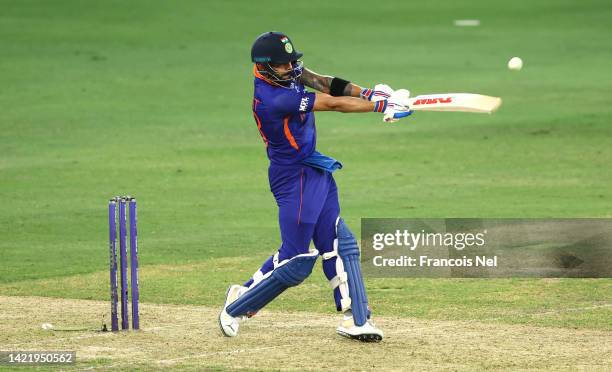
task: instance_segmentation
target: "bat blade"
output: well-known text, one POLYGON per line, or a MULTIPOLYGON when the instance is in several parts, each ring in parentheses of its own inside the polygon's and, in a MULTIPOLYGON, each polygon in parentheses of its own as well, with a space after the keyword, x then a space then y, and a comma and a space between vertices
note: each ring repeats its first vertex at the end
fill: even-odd
POLYGON ((491 113, 498 109, 502 102, 501 98, 477 94, 467 93, 442 93, 440 94, 419 95, 410 99, 410 109, 416 111, 444 111, 486 113, 491 113))

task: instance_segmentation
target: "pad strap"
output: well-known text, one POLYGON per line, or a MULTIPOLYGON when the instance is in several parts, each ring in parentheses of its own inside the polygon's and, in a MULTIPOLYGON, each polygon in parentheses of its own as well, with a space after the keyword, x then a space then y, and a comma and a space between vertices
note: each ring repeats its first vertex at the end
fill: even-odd
POLYGON ((330 286, 333 290, 344 283, 347 283, 348 279, 346 272, 342 272, 344 273, 340 273, 329 281, 330 286))
POLYGON ((340 303, 341 311, 348 311, 351 307, 351 298, 349 292, 348 279, 348 275, 344 268, 344 264, 338 253, 338 239, 336 238, 333 243, 333 251, 322 254, 322 259, 325 260, 336 258, 335 264, 336 272, 336 276, 329 280, 330 288, 334 289, 338 288, 340 295, 340 303))
POLYGON ((287 260, 281 262, 272 270, 261 277, 260 281, 255 282, 239 297, 226 308, 227 313, 232 317, 249 316, 257 312, 275 298, 288 288, 299 284, 310 275, 319 253, 316 249, 306 254, 301 254, 287 260))

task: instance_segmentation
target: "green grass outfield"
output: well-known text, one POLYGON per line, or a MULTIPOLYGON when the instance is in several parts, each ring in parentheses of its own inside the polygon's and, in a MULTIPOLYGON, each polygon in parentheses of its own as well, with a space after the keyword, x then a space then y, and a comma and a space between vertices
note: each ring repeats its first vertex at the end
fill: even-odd
MULTIPOLYGON (((348 7, 332 1, 285 2, 117 1, 0 1, 0 295, 29 295, 102 300, 108 298, 107 199, 112 195, 129 193, 138 196, 142 302, 220 306, 228 283, 246 280, 279 245, 275 203, 267 185, 267 159, 250 110, 252 91, 250 45, 257 35, 271 28, 289 33, 307 66, 318 72, 341 76, 368 87, 380 82, 409 89, 415 94, 464 91, 501 96, 505 104, 492 116, 455 113, 418 113, 394 125, 383 124, 379 114, 317 113, 319 150, 343 161, 345 168, 336 173, 343 216, 357 233, 361 217, 612 217, 612 80, 610 47, 612 8, 609 1, 470 1, 388 2, 352 1, 348 7), (520 73, 507 71, 506 61, 516 54, 526 62, 520 73), (481 19, 481 27, 456 28, 453 19, 481 19)), ((467 320, 612 330, 612 280, 458 280, 368 279, 375 314, 445 320, 467 320)), ((331 294, 318 266, 311 278, 272 304, 270 308, 332 313, 331 294)))

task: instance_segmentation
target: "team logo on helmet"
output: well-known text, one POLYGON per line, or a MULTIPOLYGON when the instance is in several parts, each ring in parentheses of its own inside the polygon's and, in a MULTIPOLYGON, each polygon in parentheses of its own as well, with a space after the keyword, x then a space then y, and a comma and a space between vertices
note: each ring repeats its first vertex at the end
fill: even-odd
POLYGON ((292 43, 286 43, 285 46, 285 51, 290 54, 291 53, 293 52, 293 48, 291 44, 292 43))

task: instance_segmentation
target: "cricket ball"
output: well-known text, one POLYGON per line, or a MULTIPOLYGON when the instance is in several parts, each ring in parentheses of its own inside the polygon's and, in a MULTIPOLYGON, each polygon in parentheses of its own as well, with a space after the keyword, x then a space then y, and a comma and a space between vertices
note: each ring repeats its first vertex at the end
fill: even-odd
POLYGON ((521 70, 523 66, 523 62, 521 58, 519 57, 512 57, 508 62, 508 67, 510 70, 517 71, 521 70))

